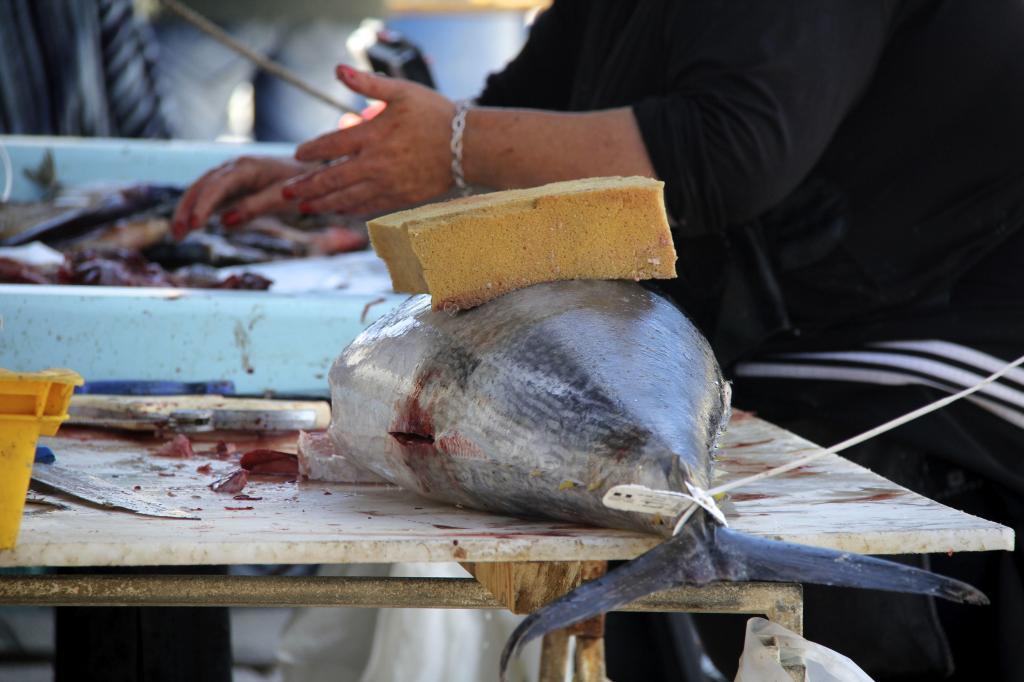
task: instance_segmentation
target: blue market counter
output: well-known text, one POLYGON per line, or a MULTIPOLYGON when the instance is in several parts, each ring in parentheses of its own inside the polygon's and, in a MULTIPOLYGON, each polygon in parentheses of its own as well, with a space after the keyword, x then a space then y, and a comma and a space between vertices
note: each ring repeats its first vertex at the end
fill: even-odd
MULTIPOLYGON (((113 379, 194 381, 232 379, 239 394, 325 396, 329 366, 344 346, 367 325, 406 298, 392 293, 383 264, 370 252, 246 267, 282 283, 270 291, 239 291, 19 285, 0 285, 0 367, 25 371, 64 366, 76 370, 88 380, 113 379)), ((38 166, 48 150, 53 156, 58 178, 68 186, 98 181, 130 181, 186 184, 218 162, 242 154, 290 154, 287 146, 0 136, 12 163, 14 201, 37 200, 38 192, 21 171, 38 166)))

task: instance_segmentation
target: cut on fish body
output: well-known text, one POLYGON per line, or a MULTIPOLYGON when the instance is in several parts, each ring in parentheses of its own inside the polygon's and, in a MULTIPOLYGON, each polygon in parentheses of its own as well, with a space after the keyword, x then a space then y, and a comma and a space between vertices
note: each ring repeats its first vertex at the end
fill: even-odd
POLYGON ((608 508, 601 500, 610 487, 627 484, 685 493, 687 482, 704 491, 709 487, 717 441, 729 418, 729 390, 708 342, 672 302, 632 282, 578 281, 535 285, 457 315, 432 310, 429 296, 416 296, 365 330, 338 358, 331 370, 332 420, 329 432, 339 453, 387 480, 428 497, 498 513, 639 530, 671 536, 666 542, 530 615, 506 646, 503 662, 526 641, 672 586, 723 580, 793 581, 920 593, 980 604, 985 596, 968 585, 918 569, 865 556, 755 538, 721 527, 701 509, 672 537, 673 519, 608 508))

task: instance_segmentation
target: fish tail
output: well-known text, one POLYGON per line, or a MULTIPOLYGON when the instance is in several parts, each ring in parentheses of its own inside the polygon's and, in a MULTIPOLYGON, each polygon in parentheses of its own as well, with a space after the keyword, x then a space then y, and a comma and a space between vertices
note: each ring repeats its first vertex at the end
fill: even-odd
POLYGON ((727 574, 737 573, 737 578, 726 575, 720 579, 753 581, 794 582, 878 590, 933 596, 955 602, 982 605, 990 603, 983 593, 967 583, 908 565, 865 555, 760 538, 724 528, 716 528, 715 532, 715 551, 728 567, 727 574))
POLYGON ((613 569, 598 579, 588 582, 527 616, 514 631, 507 642, 500 660, 500 679, 504 682, 507 664, 525 644, 548 633, 618 608, 649 594, 681 584, 701 584, 720 579, 707 542, 698 537, 691 522, 677 534, 638 557, 613 569))
POLYGON ((986 596, 968 584, 914 567, 868 556, 758 538, 695 519, 678 534, 633 560, 618 567, 599 579, 586 583, 528 616, 513 632, 502 653, 500 673, 503 681, 508 663, 526 643, 547 633, 616 609, 654 592, 682 585, 701 585, 714 581, 762 581, 807 583, 892 591, 929 595, 961 603, 988 604, 986 596))

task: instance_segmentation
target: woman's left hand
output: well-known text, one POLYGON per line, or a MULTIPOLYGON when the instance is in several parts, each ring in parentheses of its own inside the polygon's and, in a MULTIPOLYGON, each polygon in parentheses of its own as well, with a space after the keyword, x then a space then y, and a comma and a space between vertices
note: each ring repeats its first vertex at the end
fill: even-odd
POLYGON ((285 199, 299 201, 299 211, 306 213, 334 212, 363 214, 394 210, 438 196, 452 187, 450 144, 451 122, 456 106, 437 92, 413 82, 360 72, 343 65, 337 68, 337 76, 347 87, 369 98, 381 100, 387 104, 381 113, 356 125, 320 136, 299 146, 294 157, 301 162, 329 162, 324 166, 288 181, 282 191, 285 199))

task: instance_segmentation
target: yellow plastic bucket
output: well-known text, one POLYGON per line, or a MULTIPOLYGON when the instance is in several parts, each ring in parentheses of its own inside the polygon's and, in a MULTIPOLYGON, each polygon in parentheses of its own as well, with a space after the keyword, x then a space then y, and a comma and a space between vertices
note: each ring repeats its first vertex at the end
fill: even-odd
POLYGON ((39 435, 54 435, 63 421, 67 419, 67 410, 74 387, 83 383, 83 378, 75 372, 65 369, 51 369, 38 372, 16 372, 0 369, 0 550, 13 548, 18 534, 35 453, 36 443, 39 435))

